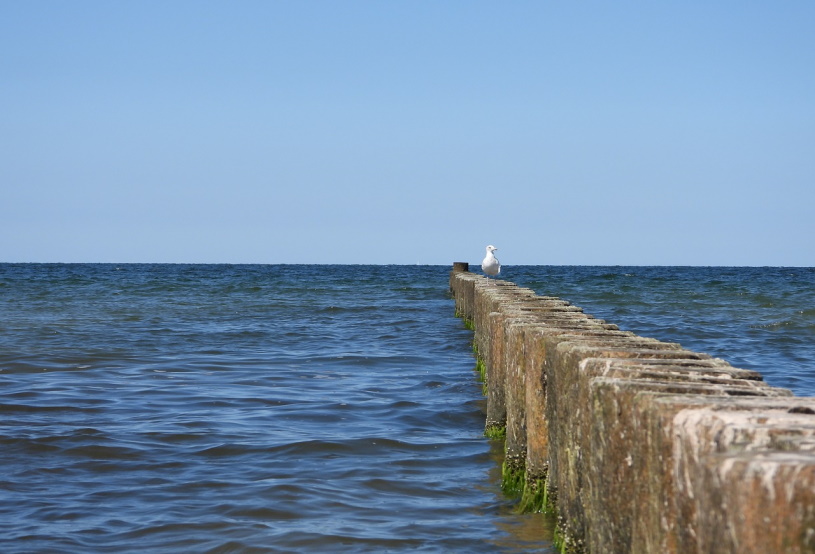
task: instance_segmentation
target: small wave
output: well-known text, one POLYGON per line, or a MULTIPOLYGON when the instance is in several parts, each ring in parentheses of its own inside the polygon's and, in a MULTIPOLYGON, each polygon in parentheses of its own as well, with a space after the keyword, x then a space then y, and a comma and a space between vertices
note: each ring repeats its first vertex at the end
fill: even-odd
POLYGON ((126 461, 131 462, 140 460, 145 456, 145 452, 139 449, 122 446, 115 446, 99 444, 90 444, 86 445, 64 449, 63 453, 68 456, 107 461, 126 461))
POLYGON ((747 326, 752 329, 776 329, 787 326, 796 324, 792 321, 787 320, 785 321, 779 321, 771 322, 763 324, 756 324, 747 326))
POLYGON ((82 407, 70 405, 38 405, 22 404, 0 403, 0 414, 13 414, 17 413, 32 414, 69 414, 73 413, 78 414, 94 414, 102 412, 102 408, 90 407, 82 407))

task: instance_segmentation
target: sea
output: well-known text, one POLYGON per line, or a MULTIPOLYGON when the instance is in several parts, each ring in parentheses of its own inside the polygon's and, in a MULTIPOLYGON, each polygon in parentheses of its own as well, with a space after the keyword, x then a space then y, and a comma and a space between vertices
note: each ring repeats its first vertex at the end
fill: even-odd
MULTIPOLYGON (((0 264, 0 553, 129 552, 555 552, 551 516, 519 513, 500 487, 502 443, 483 437, 485 405, 471 348, 472 334, 455 315, 448 289, 449 266, 364 265, 0 264)), ((569 301, 622 328, 726 359, 734 366, 760 370, 770 384, 815 396, 815 268, 775 268, 505 266, 502 278, 569 301)))

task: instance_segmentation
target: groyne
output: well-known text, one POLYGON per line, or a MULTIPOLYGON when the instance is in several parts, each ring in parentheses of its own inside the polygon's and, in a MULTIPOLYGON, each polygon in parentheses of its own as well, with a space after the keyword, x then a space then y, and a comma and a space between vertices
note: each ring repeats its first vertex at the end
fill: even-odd
POLYGON ((580 308, 558 298, 538 295, 529 289, 469 272, 466 263, 456 263, 449 279, 457 313, 474 329, 474 348, 484 377, 487 406, 485 434, 505 438, 504 483, 522 491, 519 510, 552 510, 557 514, 559 543, 565 552, 620 553, 815 553, 815 398, 794 397, 789 390, 768 386, 758 372, 736 368, 720 359, 684 349, 678 344, 641 337, 583 312, 580 308))

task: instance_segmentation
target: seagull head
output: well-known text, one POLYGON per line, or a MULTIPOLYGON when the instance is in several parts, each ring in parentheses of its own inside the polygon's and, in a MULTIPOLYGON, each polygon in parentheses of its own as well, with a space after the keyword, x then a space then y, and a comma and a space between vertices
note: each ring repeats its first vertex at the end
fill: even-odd
POLYGON ((498 250, 497 248, 492 245, 488 245, 486 248, 487 252, 493 252, 498 250))

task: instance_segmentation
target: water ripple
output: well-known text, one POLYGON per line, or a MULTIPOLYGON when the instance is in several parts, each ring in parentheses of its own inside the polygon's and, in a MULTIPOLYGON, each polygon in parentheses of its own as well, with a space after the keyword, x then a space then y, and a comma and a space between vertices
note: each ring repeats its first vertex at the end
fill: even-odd
POLYGON ((538 518, 537 533, 525 538, 516 532, 528 518, 511 514, 511 504, 499 491, 500 454, 483 436, 483 398, 473 376, 469 333, 452 315, 452 305, 446 294, 447 267, 252 266, 0 264, 0 416, 0 499, 0 551, 5 552, 276 552, 325 551, 516 552, 549 549, 550 529, 538 518))

